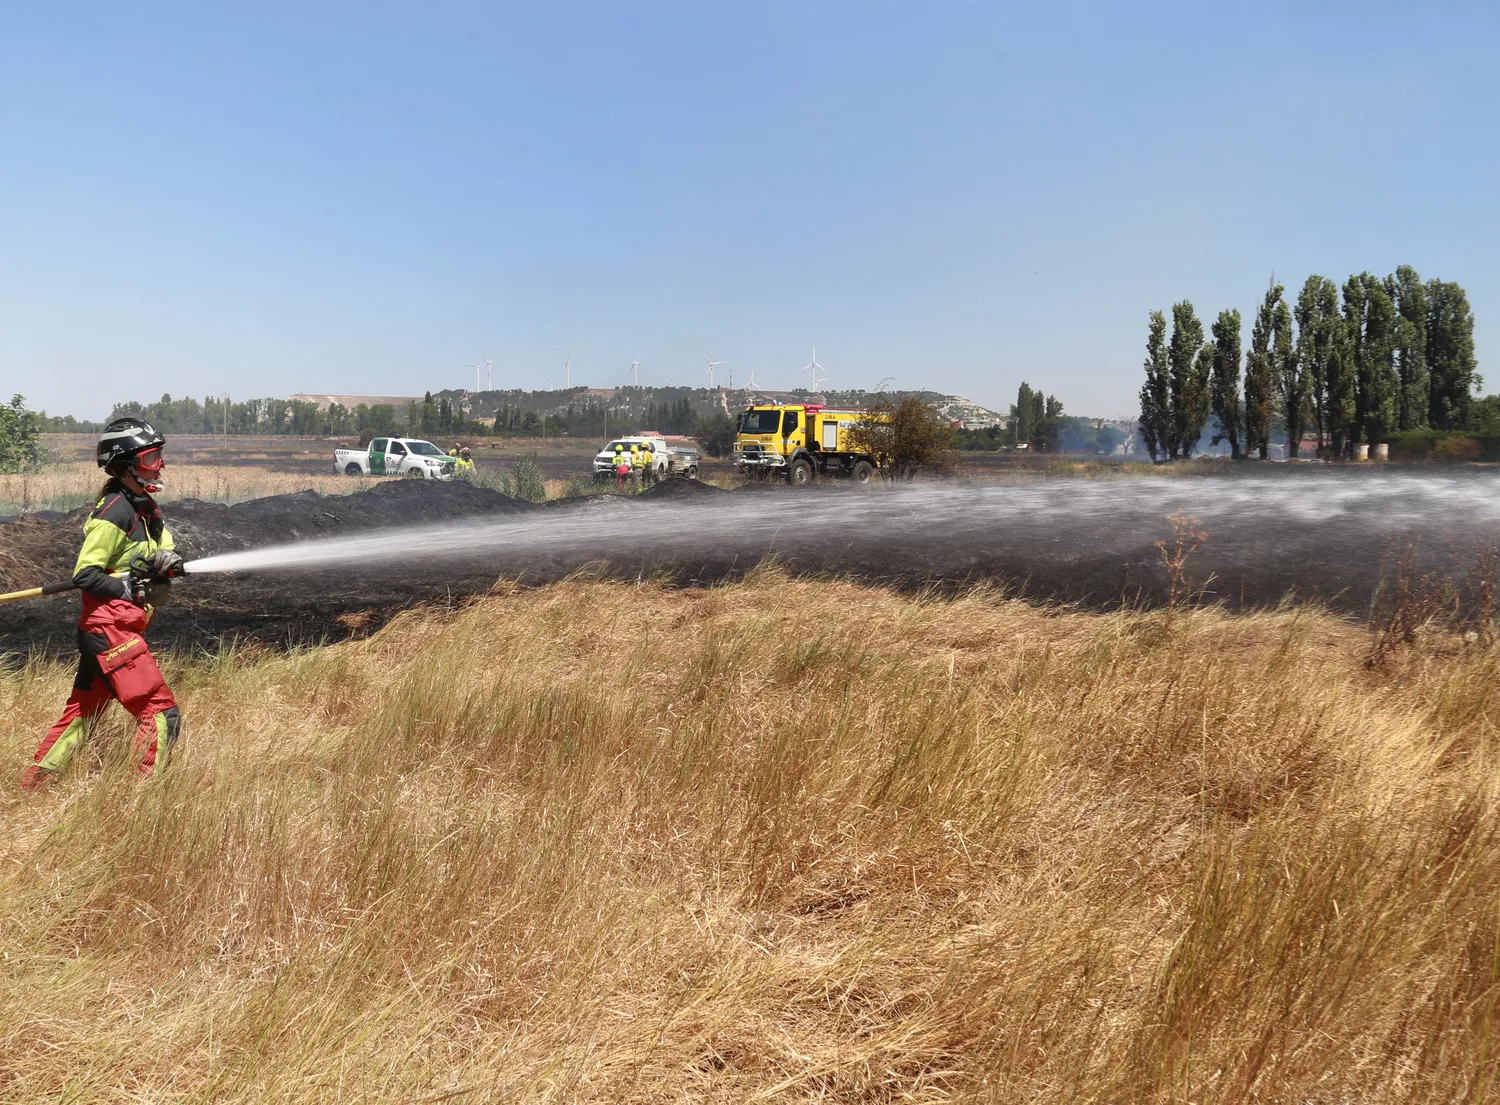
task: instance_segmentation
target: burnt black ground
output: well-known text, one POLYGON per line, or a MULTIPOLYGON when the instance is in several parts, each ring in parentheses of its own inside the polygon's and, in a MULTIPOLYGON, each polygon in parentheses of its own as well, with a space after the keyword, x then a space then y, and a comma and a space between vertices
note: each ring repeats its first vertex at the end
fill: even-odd
MULTIPOLYGON (((1249 465, 1193 478, 1041 479, 1005 487, 926 486, 908 490, 759 487, 731 493, 690 481, 667 481, 634 498, 603 496, 537 506, 469 485, 394 481, 352 496, 289 495, 227 507, 197 502, 170 503, 165 513, 188 559, 265 546, 387 530, 357 562, 308 570, 189 576, 150 633, 155 643, 195 650, 232 638, 275 646, 307 644, 369 631, 415 603, 447 604, 486 591, 501 577, 535 585, 587 567, 613 578, 658 576, 689 586, 732 578, 772 555, 796 573, 848 576, 909 588, 993 581, 1028 597, 1107 609, 1125 602, 1160 602, 1167 586, 1155 541, 1171 534, 1168 515, 1183 510, 1200 517, 1210 539, 1188 564, 1188 576, 1209 598, 1235 609, 1272 605, 1291 595, 1362 617, 1393 549, 1418 543, 1424 567, 1457 579, 1500 532, 1500 480, 1490 471, 1428 473, 1249 465), (440 537, 421 531, 444 524, 452 531, 440 537)), ((0 525, 0 590, 70 575, 83 512, 55 519, 26 518, 0 525)), ((70 652, 78 598, 71 596, 0 606, 0 652, 70 652)))
MULTIPOLYGON (((320 573, 315 577, 196 577, 176 583, 173 601, 162 610, 149 634, 153 641, 191 648, 211 648, 221 639, 234 638, 274 645, 293 645, 343 637, 364 626, 377 626, 412 603, 452 597, 454 580, 416 581, 405 567, 413 551, 400 540, 401 529, 443 521, 537 510, 535 505, 467 484, 392 481, 358 494, 322 496, 310 491, 226 506, 193 500, 169 504, 164 512, 182 553, 188 559, 241 549, 383 529, 392 530, 391 554, 380 570, 364 573, 320 573), (343 615, 366 612, 370 618, 342 619, 343 615)), ((86 509, 51 519, 27 518, 0 524, 0 590, 17 589, 71 576, 86 509)), ((75 594, 0 606, 0 652, 71 650, 79 600, 75 594)), ((489 587, 494 576, 478 581, 471 575, 457 581, 463 594, 489 587)))

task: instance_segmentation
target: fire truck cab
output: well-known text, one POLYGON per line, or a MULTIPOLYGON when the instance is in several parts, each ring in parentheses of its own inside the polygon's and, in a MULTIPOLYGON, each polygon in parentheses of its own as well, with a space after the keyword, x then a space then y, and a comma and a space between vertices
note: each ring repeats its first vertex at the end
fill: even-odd
POLYGON ((846 478, 866 484, 879 468, 878 458, 858 450, 852 432, 856 424, 877 416, 858 410, 833 410, 812 403, 746 407, 739 418, 733 458, 736 469, 753 478, 782 478, 795 485, 809 483, 817 478, 846 478))

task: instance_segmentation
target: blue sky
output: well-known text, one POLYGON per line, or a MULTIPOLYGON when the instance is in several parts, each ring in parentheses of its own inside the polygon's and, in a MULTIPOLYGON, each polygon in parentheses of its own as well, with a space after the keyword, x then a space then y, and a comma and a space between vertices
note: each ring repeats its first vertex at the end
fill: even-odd
POLYGON ((1388 272, 1403 262, 1468 288, 1484 373, 1500 308, 1495 202, 1500 193, 1500 5, 1452 4, 559 3, 544 4, 10 4, 0 15, 0 387, 52 412, 98 418, 118 399, 229 392, 238 398, 312 391, 402 394, 473 382, 466 366, 487 353, 498 386, 559 387, 568 354, 575 384, 619 385, 639 357, 642 383, 705 383, 705 353, 768 386, 794 387, 814 345, 834 387, 932 387, 1003 407, 1023 379, 1061 397, 1072 414, 1133 414, 1148 313, 1186 296, 1205 318, 1230 305, 1250 316, 1272 273, 1295 290, 1308 273, 1388 272))

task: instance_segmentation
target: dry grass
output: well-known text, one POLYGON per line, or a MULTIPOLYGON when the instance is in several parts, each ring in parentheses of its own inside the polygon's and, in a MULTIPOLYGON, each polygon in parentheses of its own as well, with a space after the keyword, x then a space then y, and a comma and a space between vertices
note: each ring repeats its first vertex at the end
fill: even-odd
MULTIPOLYGON (((407 614, 370 640, 288 656, 236 654, 171 667, 187 719, 186 742, 166 779, 138 786, 121 772, 119 722, 97 737, 91 764, 37 801, 0 797, 0 1098, 7 1102, 824 1101, 1482 1101, 1495 1094, 1500 898, 1495 742, 1500 665, 1492 652, 1415 643, 1394 675, 1364 668, 1365 632, 1319 613, 1179 611, 1169 632, 1158 615, 1047 612, 980 593, 950 602, 788 578, 766 568, 734 587, 692 592, 582 580, 490 598, 460 612, 407 614)), ((0 766, 12 779, 66 693, 69 671, 39 662, 0 678, 7 731, 0 766)))
MULTIPOLYGON (((333 474, 311 475, 280 472, 269 468, 245 465, 171 464, 167 472, 167 484, 157 498, 163 502, 190 499, 229 504, 311 489, 323 494, 345 494, 364 490, 388 478, 349 477, 333 474)), ((94 464, 57 464, 38 473, 14 475, 0 474, 0 516, 43 510, 71 510, 95 502, 103 480, 94 464)), ((600 491, 587 477, 575 477, 569 480, 545 479, 545 493, 547 500, 600 491)), ((488 487, 494 480, 480 480, 488 487)))
MULTIPOLYGON (((220 503, 235 503, 262 497, 312 489, 324 494, 340 494, 363 490, 376 481, 371 478, 283 473, 262 467, 189 464, 170 464, 166 473, 166 485, 157 498, 164 503, 188 498, 220 503)), ((91 464, 54 464, 37 473, 16 475, 0 474, 0 514, 22 513, 38 510, 68 510, 94 503, 103 481, 99 468, 91 464)))

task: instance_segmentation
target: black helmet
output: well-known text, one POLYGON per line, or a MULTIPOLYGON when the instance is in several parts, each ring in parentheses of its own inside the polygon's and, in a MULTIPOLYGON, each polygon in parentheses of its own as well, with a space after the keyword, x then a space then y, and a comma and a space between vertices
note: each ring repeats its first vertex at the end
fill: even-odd
POLYGON ((147 450, 162 447, 166 440, 148 421, 132 416, 125 416, 112 421, 103 431, 96 447, 96 459, 99 467, 114 475, 121 475, 122 463, 147 450))

